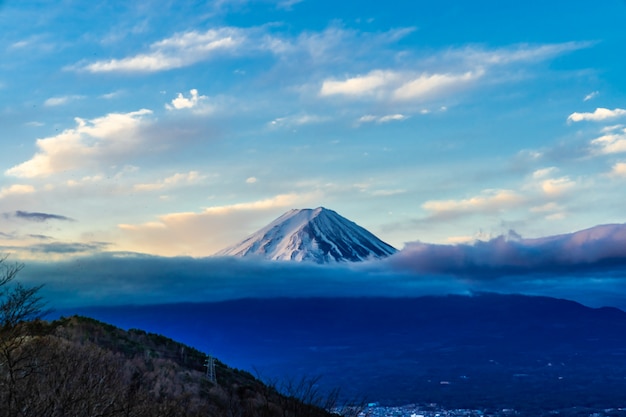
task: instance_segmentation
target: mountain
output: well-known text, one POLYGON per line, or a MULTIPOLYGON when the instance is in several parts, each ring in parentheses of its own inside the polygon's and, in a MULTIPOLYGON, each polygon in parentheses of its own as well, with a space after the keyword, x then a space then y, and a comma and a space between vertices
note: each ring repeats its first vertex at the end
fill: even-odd
POLYGON ((575 302, 548 297, 496 294, 477 294, 473 296, 462 295, 388 298, 295 298, 247 299, 208 303, 96 308, 88 308, 81 312, 125 327, 136 326, 168 335, 202 349, 209 349, 235 367, 254 370, 265 378, 279 380, 288 376, 306 375, 321 376, 320 388, 327 390, 339 387, 344 398, 364 398, 369 402, 379 401, 383 404, 438 404, 444 408, 501 409, 516 408, 518 416, 588 416, 606 409, 623 407, 626 388, 626 312, 613 308, 590 308, 575 302), (559 411, 570 407, 581 407, 574 413, 559 411))
POLYGON ((208 362, 206 354, 161 335, 134 329, 126 331, 108 324, 84 317, 74 316, 49 322, 37 321, 20 324, 22 337, 8 338, 7 329, 0 329, 0 341, 3 347, 0 356, 0 417, 104 416, 115 417, 139 417, 158 416, 185 417, 218 416, 282 417, 287 416, 331 417, 331 413, 320 407, 336 405, 317 395, 313 380, 303 380, 301 387, 316 395, 303 396, 304 392, 285 386, 264 383, 249 373, 231 368, 215 358, 208 362), (207 373, 207 363, 212 364, 212 379, 207 373))
POLYGON ((317 263, 344 262, 352 262, 383 258, 396 252, 396 249, 384 242, 368 231, 333 211, 322 207, 314 209, 295 209, 287 212, 266 226, 239 243, 215 254, 219 256, 257 256, 272 260, 312 261, 317 263))

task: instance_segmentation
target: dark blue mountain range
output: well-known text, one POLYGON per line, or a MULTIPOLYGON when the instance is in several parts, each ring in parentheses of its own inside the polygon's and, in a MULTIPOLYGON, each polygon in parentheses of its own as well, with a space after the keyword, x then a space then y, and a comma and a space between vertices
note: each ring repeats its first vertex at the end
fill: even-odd
POLYGON ((481 295, 407 298, 248 299, 215 303, 91 308, 71 312, 88 315, 126 328, 137 327, 167 335, 211 353, 230 365, 256 372, 268 379, 298 378, 304 375, 320 376, 325 389, 340 387, 345 397, 360 397, 389 404, 420 403, 436 403, 451 407, 511 407, 519 410, 560 409, 575 406, 626 407, 626 313, 614 308, 593 309, 571 301, 552 298, 515 295, 479 294, 481 295))

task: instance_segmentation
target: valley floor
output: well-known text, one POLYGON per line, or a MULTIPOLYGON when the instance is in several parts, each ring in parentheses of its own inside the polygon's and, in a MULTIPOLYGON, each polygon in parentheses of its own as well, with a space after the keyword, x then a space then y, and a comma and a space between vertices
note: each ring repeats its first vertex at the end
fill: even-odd
MULTIPOLYGON (((412 404, 401 406, 381 406, 377 404, 369 404, 359 415, 359 417, 501 417, 526 416, 530 414, 512 409, 490 410, 456 409, 444 409, 435 404, 424 406, 412 404)), ((533 417, 548 416, 583 417, 626 417, 626 409, 612 409, 596 410, 588 408, 575 407, 570 409, 535 412, 531 413, 533 417)))

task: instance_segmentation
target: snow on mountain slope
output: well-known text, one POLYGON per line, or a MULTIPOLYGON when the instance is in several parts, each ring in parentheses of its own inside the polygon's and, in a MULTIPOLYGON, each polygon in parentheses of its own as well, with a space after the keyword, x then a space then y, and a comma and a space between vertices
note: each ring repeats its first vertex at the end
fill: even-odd
POLYGON ((314 209, 295 209, 287 212, 266 226, 239 243, 216 253, 216 256, 258 256, 272 260, 312 261, 318 263, 340 262, 347 261, 351 262, 383 258, 396 252, 396 249, 382 241, 368 231, 333 211, 322 207, 314 209))

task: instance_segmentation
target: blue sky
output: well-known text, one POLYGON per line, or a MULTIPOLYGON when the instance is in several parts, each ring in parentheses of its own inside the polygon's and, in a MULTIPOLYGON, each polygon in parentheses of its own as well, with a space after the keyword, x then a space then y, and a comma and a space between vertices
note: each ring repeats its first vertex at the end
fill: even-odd
POLYGON ((0 122, 3 151, 0 155, 0 247, 18 259, 59 259, 108 252, 136 252, 164 256, 207 256, 242 239, 291 208, 326 206, 363 226, 398 248, 415 241, 448 244, 490 238, 513 231, 527 238, 570 232, 600 224, 625 222, 626 148, 626 2, 615 0, 601 2, 397 1, 392 2, 232 0, 200 2, 107 1, 95 6, 70 0, 60 2, 0 1, 0 122))

